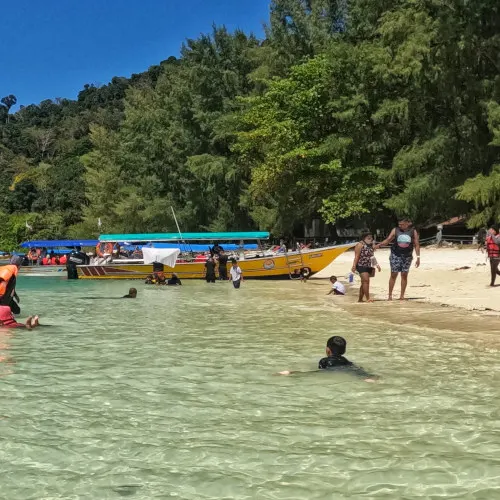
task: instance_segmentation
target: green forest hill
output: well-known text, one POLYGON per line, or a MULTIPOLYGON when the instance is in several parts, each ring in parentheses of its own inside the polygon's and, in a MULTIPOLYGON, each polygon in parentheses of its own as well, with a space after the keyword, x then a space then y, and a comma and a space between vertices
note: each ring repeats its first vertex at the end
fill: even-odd
POLYGON ((492 0, 272 0, 265 41, 243 32, 229 33, 223 26, 183 45, 180 58, 173 57, 129 79, 116 77, 106 86, 85 85, 77 100, 51 99, 8 113, 17 100, 13 94, 2 98, 0 108, 0 249, 9 250, 28 237, 26 223, 32 227, 29 238, 96 237, 98 217, 103 221, 102 232, 175 231, 170 205, 175 209, 183 231, 267 229, 276 235, 286 235, 318 215, 329 224, 359 218, 372 227, 396 214, 407 214, 420 225, 467 213, 472 228, 500 219, 500 1, 492 0))

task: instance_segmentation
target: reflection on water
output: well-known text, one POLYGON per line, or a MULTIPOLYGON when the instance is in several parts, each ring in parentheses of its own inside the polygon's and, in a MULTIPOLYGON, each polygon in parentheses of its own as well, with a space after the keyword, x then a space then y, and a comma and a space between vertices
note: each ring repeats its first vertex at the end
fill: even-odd
POLYGON ((237 292, 229 284, 188 282, 183 287, 159 289, 139 285, 138 300, 81 300, 86 295, 122 296, 128 290, 129 282, 99 283, 29 278, 19 280, 24 314, 38 312, 49 326, 37 331, 16 331, 12 337, 0 339, 0 356, 10 357, 9 373, 0 378, 0 430, 3 440, 0 448, 1 498, 80 498, 287 499, 374 498, 392 499, 434 497, 497 498, 500 455, 498 412, 500 356, 495 344, 475 340, 460 331, 448 336, 414 327, 417 308, 400 311, 400 325, 357 319, 337 306, 322 287, 289 283, 248 282, 237 292), (314 373, 283 378, 272 374, 281 369, 314 370, 329 335, 342 334, 348 339, 348 357, 382 378, 383 384, 368 384, 347 374, 314 373))

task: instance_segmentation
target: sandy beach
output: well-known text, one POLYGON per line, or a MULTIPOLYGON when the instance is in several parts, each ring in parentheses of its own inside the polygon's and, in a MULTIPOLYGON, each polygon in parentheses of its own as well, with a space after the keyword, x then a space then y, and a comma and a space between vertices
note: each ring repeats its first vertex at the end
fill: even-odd
MULTIPOLYGON (((489 262, 487 262, 485 253, 474 249, 444 248, 423 248, 421 252, 421 264, 419 268, 412 267, 409 277, 409 283, 406 296, 413 301, 432 303, 461 308, 468 310, 484 311, 490 314, 500 314, 500 275, 497 280, 497 286, 493 288, 489 286, 490 278, 489 262), (469 269, 455 270, 464 267, 469 269)), ((390 274, 389 261, 389 250, 378 250, 376 254, 377 259, 383 270, 371 280, 371 293, 375 300, 387 300, 388 282, 390 274)), ((342 282, 346 283, 351 268, 354 255, 353 251, 348 251, 342 255, 314 278, 327 278, 331 275, 337 275, 342 282)), ((350 294, 354 294, 360 282, 357 277, 350 294)), ((394 297, 399 297, 399 278, 394 291, 394 297)))

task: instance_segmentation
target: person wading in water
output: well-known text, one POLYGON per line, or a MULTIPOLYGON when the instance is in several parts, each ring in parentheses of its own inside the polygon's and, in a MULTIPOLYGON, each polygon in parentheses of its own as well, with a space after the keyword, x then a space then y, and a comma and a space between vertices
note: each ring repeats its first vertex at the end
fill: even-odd
POLYGON ((417 259, 415 265, 417 269, 420 265, 420 246, 418 233, 412 226, 412 221, 408 218, 401 218, 398 223, 398 227, 393 229, 387 238, 383 241, 375 246, 375 250, 392 242, 390 257, 391 276, 389 282, 389 295, 388 300, 393 300, 393 291, 399 272, 401 275, 401 289, 400 300, 405 300, 405 293, 407 286, 409 273, 413 258, 413 250, 415 249, 417 259))

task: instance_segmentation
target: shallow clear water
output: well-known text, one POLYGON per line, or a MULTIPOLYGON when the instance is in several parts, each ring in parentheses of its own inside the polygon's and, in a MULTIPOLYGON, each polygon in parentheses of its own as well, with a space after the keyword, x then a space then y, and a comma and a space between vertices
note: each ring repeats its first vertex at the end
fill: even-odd
POLYGON ((500 496, 500 428, 499 395, 500 354, 497 345, 462 334, 451 335, 411 327, 411 313, 402 314, 400 327, 360 320, 337 308, 323 294, 328 288, 311 284, 246 282, 238 292, 225 283, 186 282, 183 287, 158 289, 130 282, 68 282, 56 279, 23 278, 18 287, 24 314, 38 312, 49 326, 33 331, 0 332, 0 499, 133 498, 232 499, 453 498, 491 499, 500 496), (280 369, 315 370, 327 337, 342 333, 348 340, 348 357, 382 378, 380 384, 369 384, 350 375, 317 372, 286 377, 272 375, 280 369), (139 288, 138 300, 85 300, 86 296, 121 296, 133 285, 139 288))

